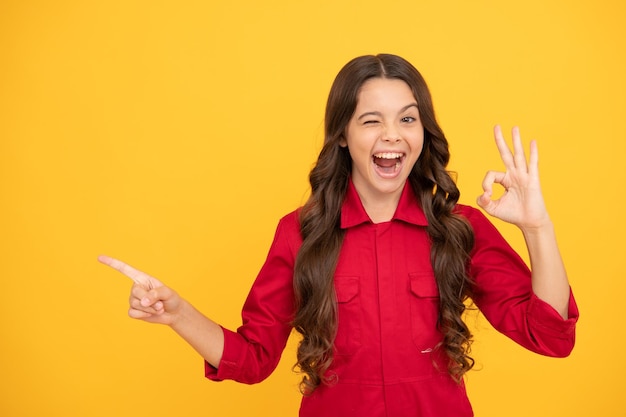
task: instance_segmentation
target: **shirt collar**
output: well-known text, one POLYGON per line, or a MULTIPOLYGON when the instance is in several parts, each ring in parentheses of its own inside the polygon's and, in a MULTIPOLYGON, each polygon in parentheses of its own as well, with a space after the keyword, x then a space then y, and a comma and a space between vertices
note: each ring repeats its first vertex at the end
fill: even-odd
MULTIPOLYGON (((427 226, 428 222, 426 217, 411 186, 406 180, 395 214, 391 220, 398 220, 420 226, 427 226)), ((341 228, 344 229, 356 226, 363 223, 372 222, 364 208, 352 181, 350 178, 348 187, 341 211, 341 228)))

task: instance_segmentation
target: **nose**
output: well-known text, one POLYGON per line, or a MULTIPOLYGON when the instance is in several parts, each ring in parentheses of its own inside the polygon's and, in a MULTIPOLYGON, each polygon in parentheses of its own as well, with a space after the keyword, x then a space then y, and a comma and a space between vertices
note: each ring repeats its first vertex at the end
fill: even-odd
POLYGON ((401 136, 397 129, 393 126, 388 126, 390 127, 386 127, 383 133, 382 140, 386 142, 390 142, 395 143, 399 142, 401 140, 401 136))

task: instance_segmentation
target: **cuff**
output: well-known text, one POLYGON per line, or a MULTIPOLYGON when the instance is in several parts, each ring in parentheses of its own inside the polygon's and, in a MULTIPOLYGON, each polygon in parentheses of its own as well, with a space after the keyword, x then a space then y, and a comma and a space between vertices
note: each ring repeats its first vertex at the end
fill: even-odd
POLYGON ((529 320, 534 325, 535 329, 553 337, 562 338, 570 338, 574 334, 577 321, 579 317, 579 312, 572 292, 570 287, 570 292, 568 310, 568 318, 564 319, 552 306, 539 298, 533 293, 531 297, 528 314, 529 320))
POLYGON ((216 368, 207 362, 204 362, 205 370, 205 377, 214 381, 222 381, 228 379, 236 379, 238 373, 240 368, 239 363, 239 359, 241 357, 243 346, 237 342, 239 339, 239 335, 232 331, 222 327, 224 334, 224 350, 218 368, 216 368))

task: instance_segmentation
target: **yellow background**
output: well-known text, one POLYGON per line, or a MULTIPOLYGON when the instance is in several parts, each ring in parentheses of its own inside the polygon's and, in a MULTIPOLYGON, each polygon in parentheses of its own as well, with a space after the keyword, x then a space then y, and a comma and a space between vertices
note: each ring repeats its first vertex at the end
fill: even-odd
MULTIPOLYGON (((321 144, 324 102, 331 82, 342 65, 357 54, 387 52, 403 55, 419 68, 431 86, 439 119, 452 145, 451 169, 458 171, 463 202, 473 204, 485 170, 501 167, 491 134, 493 124, 521 125, 523 138, 539 140, 543 186, 581 312, 576 348, 568 359, 549 359, 529 353, 493 331, 482 317, 469 317, 477 335, 473 353, 479 364, 466 381, 477 416, 624 416, 625 373, 623 320, 624 268, 624 175, 626 96, 626 6, 622 0, 495 1, 287 1, 31 1, 3 0, 0 4, 0 416, 296 416, 298 405, 297 376, 291 372, 295 343, 291 341, 276 372, 261 385, 245 386, 231 382, 213 383, 204 379, 201 358, 169 329, 134 321, 126 316, 129 280, 97 263, 98 253, 119 257, 164 280, 211 317, 234 329, 239 323, 240 307, 269 247, 278 218, 306 200, 307 175, 321 144)), ((520 233, 510 226, 495 223, 519 251, 525 251, 520 233)))

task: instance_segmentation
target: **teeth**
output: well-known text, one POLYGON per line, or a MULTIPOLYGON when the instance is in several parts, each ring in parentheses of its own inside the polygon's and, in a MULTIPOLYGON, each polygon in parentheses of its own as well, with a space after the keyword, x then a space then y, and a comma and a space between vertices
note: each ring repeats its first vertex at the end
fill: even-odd
POLYGON ((380 153, 374 154, 374 157, 384 159, 395 159, 400 158, 404 155, 402 153, 392 152, 382 152, 384 153, 380 153))

